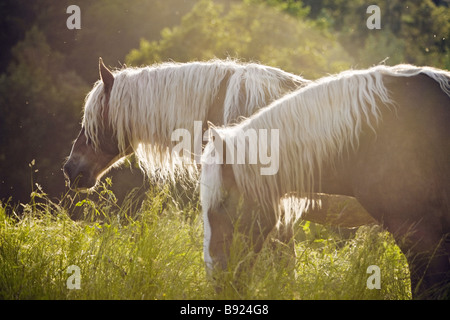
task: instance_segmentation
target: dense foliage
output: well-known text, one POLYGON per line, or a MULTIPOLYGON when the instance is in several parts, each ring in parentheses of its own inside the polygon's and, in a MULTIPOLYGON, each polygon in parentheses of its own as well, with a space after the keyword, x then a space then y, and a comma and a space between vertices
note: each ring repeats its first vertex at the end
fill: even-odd
POLYGON ((405 257, 396 246, 392 236, 377 226, 365 226, 349 235, 345 235, 305 223, 296 228, 296 261, 289 260, 277 250, 271 250, 271 246, 266 246, 258 256, 242 252, 239 239, 233 243, 233 258, 228 270, 216 278, 215 282, 208 281, 203 262, 203 225, 197 208, 190 203, 181 207, 167 189, 150 189, 147 198, 138 210, 129 210, 134 201, 132 197, 126 205, 118 206, 115 198, 108 188, 103 187, 99 189, 100 202, 88 200, 77 203, 84 211, 84 221, 74 221, 68 217, 67 203, 71 201, 67 194, 60 202, 53 202, 38 190, 33 193, 34 200, 24 205, 24 216, 18 221, 6 213, 7 207, 0 205, 0 299, 143 299, 156 300, 179 299, 350 299, 411 299, 409 273, 405 257), (367 283, 371 274, 366 271, 370 265, 377 265, 381 271, 381 289, 369 289, 367 283), (251 259, 257 259, 252 268, 236 277, 235 269, 251 259), (79 287, 75 287, 74 267, 79 269, 79 287), (221 287, 222 291, 216 291, 215 286, 221 287), (46 203, 35 202, 38 198, 46 203))

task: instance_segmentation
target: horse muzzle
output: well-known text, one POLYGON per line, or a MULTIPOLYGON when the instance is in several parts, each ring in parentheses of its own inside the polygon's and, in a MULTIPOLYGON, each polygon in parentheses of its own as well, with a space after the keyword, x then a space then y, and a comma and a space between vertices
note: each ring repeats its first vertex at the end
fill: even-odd
POLYGON ((80 191, 86 190, 92 188, 96 185, 97 180, 95 176, 87 170, 85 170, 78 165, 73 162, 69 160, 64 165, 62 169, 65 177, 69 184, 69 188, 80 191))

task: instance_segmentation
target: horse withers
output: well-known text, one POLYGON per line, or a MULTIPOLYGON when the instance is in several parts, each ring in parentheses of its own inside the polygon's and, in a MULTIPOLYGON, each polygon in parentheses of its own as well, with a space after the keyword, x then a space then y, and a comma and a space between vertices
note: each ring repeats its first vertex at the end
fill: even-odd
MULTIPOLYGON (((448 298, 450 283, 450 248, 449 244, 450 222, 450 72, 431 68, 400 65, 393 67, 381 66, 359 71, 352 70, 321 79, 278 100, 243 122, 235 126, 212 129, 212 140, 207 144, 202 158, 201 181, 201 197, 205 229, 205 260, 210 273, 216 268, 223 269, 228 265, 232 240, 236 234, 243 234, 254 251, 259 251, 269 233, 276 229, 282 219, 295 221, 298 217, 293 210, 282 212, 280 202, 287 195, 309 196, 318 192, 355 197, 370 214, 393 235, 409 263, 413 298, 448 298), (234 155, 243 143, 236 143, 241 133, 261 129, 278 130, 279 140, 276 147, 267 145, 265 150, 277 150, 280 170, 271 175, 261 174, 262 163, 241 163, 219 159, 230 149, 234 155)), ((246 161, 251 158, 249 140, 244 140, 246 161)))

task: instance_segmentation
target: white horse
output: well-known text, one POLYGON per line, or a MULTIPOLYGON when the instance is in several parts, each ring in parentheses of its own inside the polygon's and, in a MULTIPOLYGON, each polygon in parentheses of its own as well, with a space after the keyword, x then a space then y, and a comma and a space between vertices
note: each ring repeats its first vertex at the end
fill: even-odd
POLYGON ((237 233, 242 234, 256 253, 260 250, 268 234, 281 225, 290 224, 298 218, 299 210, 281 210, 280 201, 286 197, 296 204, 295 195, 308 197, 317 192, 354 196, 375 219, 392 233, 408 259, 414 296, 432 297, 429 291, 434 286, 442 291, 450 287, 450 247, 448 243, 450 230, 450 72, 426 67, 418 68, 407 64, 393 67, 379 66, 366 70, 345 72, 321 79, 281 98, 235 126, 212 129, 212 139, 206 146, 202 157, 201 180, 201 199, 205 230, 204 253, 207 270, 227 268, 232 240, 237 233), (267 150, 277 164, 267 173, 267 150))

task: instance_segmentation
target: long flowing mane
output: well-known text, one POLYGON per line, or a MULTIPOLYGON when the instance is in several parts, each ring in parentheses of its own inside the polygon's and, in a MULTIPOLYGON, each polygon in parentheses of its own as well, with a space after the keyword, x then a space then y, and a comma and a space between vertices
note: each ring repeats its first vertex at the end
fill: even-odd
MULTIPOLYGON (((205 125, 210 112, 218 112, 210 108, 221 108, 220 124, 230 124, 240 116, 249 116, 258 109, 264 107, 284 94, 308 82, 301 77, 283 71, 279 69, 251 63, 245 64, 230 60, 214 60, 209 62, 175 63, 167 63, 141 68, 128 68, 114 71, 114 85, 109 96, 105 97, 102 81, 98 81, 86 98, 84 115, 82 124, 88 137, 96 147, 99 143, 99 136, 103 123, 107 120, 113 130, 118 142, 119 149, 123 154, 128 141, 133 148, 141 167, 148 175, 173 176, 177 168, 183 165, 183 159, 172 156, 171 151, 174 143, 170 140, 174 129, 183 128, 193 133, 194 121, 202 121, 205 125), (219 95, 225 89, 225 94, 221 106, 214 105, 219 95)), ((195 170, 195 166, 190 167, 195 170)))
MULTIPOLYGON (((224 141, 250 129, 279 129, 279 145, 273 148, 279 152, 279 171, 273 175, 260 175, 261 164, 231 164, 239 192, 267 207, 278 210, 280 199, 287 194, 293 192, 301 196, 307 196, 312 192, 316 179, 325 163, 357 149, 362 128, 367 126, 375 131, 381 115, 380 106, 395 108, 395 102, 391 98, 388 90, 383 81, 385 75, 397 77, 409 77, 423 73, 435 80, 446 94, 450 96, 450 73, 427 67, 417 67, 409 65, 399 65, 394 67, 378 66, 365 70, 353 70, 320 79, 278 100, 237 125, 214 130, 224 141)), ((202 159, 201 194, 204 210, 217 205, 220 198, 222 185, 220 164, 215 163, 216 152, 214 142, 210 141, 206 147, 202 159)), ((235 144, 226 148, 236 148, 235 144)))

